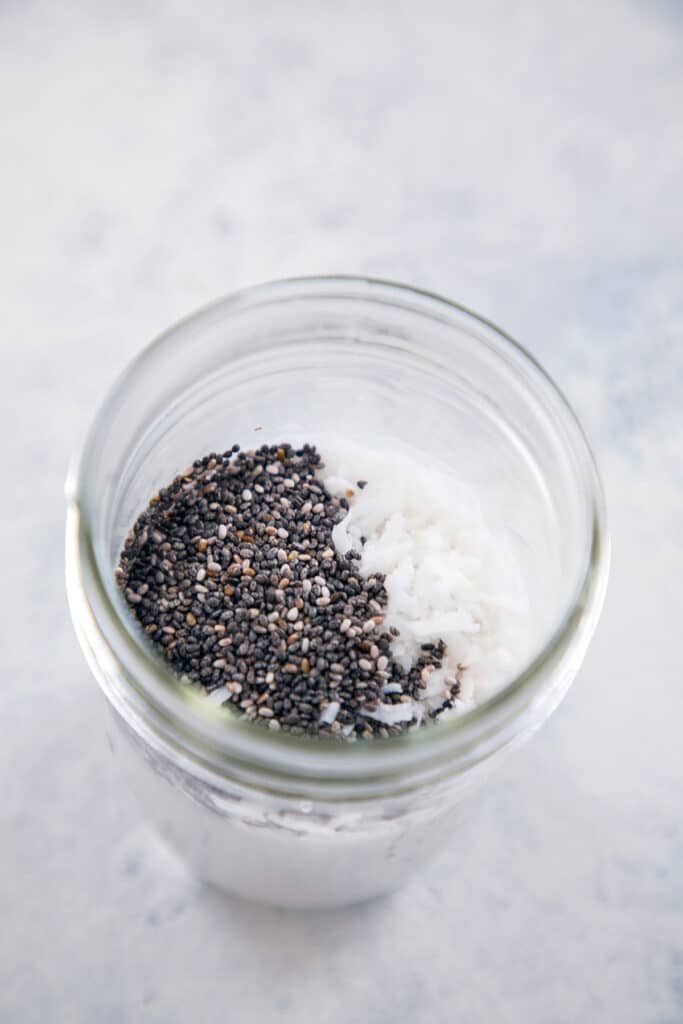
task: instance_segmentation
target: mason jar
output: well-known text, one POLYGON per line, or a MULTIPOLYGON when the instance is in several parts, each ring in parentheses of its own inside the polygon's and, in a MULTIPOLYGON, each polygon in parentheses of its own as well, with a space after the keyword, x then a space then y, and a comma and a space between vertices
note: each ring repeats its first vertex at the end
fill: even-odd
POLYGON ((115 383, 96 416, 67 483, 67 586, 73 621, 88 663, 108 702, 111 746, 147 820, 202 878, 240 897, 288 907, 327 907, 353 903, 394 889, 422 867, 447 838, 456 843, 462 815, 476 807, 476 789, 557 707, 580 667, 602 605, 608 569, 608 544, 601 484, 586 439, 566 400, 530 355, 495 326, 452 302, 408 287, 364 278, 315 278, 272 283, 237 293, 178 323, 146 348, 115 383), (409 451, 475 489, 487 520, 518 561, 528 597, 529 643, 526 659, 493 695, 475 708, 395 737, 343 742, 262 729, 183 685, 144 637, 116 585, 114 571, 126 533, 152 496, 197 457, 239 443, 244 448, 284 442, 319 442, 328 436, 368 445, 388 453, 409 451))

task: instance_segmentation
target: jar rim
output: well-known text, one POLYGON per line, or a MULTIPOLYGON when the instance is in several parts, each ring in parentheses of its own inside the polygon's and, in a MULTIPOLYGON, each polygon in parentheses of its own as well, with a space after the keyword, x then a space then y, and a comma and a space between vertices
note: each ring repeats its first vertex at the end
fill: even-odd
MULTIPOLYGON (((93 419, 81 452, 72 465, 67 483, 67 586, 74 623, 87 659, 111 702, 134 726, 217 769, 230 763, 263 778, 297 779, 327 783, 359 781, 381 784, 392 778, 417 779, 427 772, 477 763, 514 740, 527 727, 534 727, 546 672, 578 645, 582 657, 600 613, 606 587, 609 553, 604 493, 593 454, 576 414, 554 381, 526 349, 500 328, 462 305, 425 290, 381 279, 346 275, 291 278, 250 287, 228 295, 183 318, 146 346, 116 380, 93 419), (555 400, 578 457, 577 467, 587 503, 587 553, 583 572, 541 648, 506 684, 471 710, 434 722, 430 727, 368 742, 340 743, 262 729, 192 693, 122 617, 128 612, 100 555, 93 527, 93 497, 88 486, 91 461, 99 456, 98 437, 131 377, 162 350, 183 327, 237 309, 254 308, 282 300, 312 298, 353 298, 397 305, 453 323, 454 316, 485 330, 484 340, 499 357, 511 354, 555 400)), ((546 695, 554 708, 563 693, 546 695)))

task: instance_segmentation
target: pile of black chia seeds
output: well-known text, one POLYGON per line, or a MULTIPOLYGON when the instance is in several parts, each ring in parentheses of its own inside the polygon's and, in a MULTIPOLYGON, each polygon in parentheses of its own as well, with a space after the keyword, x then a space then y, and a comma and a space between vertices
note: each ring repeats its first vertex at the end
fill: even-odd
MULTIPOLYGON (((391 656, 392 631, 382 628, 387 601, 383 575, 360 576, 356 550, 340 556, 332 541, 332 528, 347 514, 349 497, 331 497, 318 476, 322 460, 313 445, 295 449, 286 444, 241 453, 237 445, 223 454, 212 453, 199 460, 152 499, 125 541, 116 575, 127 601, 145 632, 178 675, 209 693, 223 687, 227 706, 261 724, 297 734, 324 734, 346 738, 388 736, 406 730, 411 722, 388 725, 367 716, 381 702, 386 705, 418 699, 431 670, 441 666, 445 644, 425 644, 414 666, 406 671, 391 656)), ((450 698, 432 717, 451 706, 459 687, 454 685, 450 698)))

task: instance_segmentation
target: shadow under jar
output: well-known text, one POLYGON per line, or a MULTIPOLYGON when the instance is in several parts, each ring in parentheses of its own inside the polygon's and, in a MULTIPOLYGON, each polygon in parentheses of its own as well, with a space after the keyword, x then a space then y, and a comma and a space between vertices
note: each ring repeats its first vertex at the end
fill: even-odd
POLYGON ((407 287, 361 278, 322 278, 277 282, 235 294, 181 322, 150 345, 116 382, 96 417, 67 485, 67 585, 72 615, 82 648, 112 712, 112 746, 149 820, 201 877, 241 897, 289 907, 340 906, 394 890, 454 833, 476 787, 503 758, 533 732, 557 706, 579 669, 598 617, 606 585, 608 554, 603 497, 592 455, 574 415, 549 378, 521 348, 492 325, 453 303, 407 287), (245 448, 284 441, 317 443, 324 454, 324 437, 344 438, 380 449, 413 451, 473 487, 490 526, 501 533, 517 559, 528 591, 531 641, 527 660, 496 694, 475 709, 399 736, 351 743, 295 737, 257 727, 184 687, 144 638, 115 584, 114 570, 127 532, 152 495, 196 458, 239 442, 245 448))

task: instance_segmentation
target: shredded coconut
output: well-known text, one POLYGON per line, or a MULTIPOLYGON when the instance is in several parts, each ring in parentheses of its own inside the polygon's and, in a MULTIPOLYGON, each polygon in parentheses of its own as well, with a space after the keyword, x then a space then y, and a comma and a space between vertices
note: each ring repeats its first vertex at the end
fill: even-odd
POLYGON ((333 530, 333 542, 341 554, 353 548, 361 552, 360 571, 365 575, 384 573, 388 600, 385 625, 400 631, 392 645, 392 654, 406 669, 415 663, 421 645, 443 640, 448 647, 443 667, 426 674, 421 700, 395 704, 380 704, 371 716, 387 724, 421 719, 425 711, 442 706, 456 677, 461 686, 454 711, 466 710, 481 702, 507 681, 524 656, 528 643, 527 599, 519 568, 505 539, 487 524, 475 494, 440 467, 426 465, 411 455, 366 450, 352 444, 320 446, 325 463, 321 475, 329 492, 349 498, 350 512, 333 530))
POLYGON ((336 701, 331 701, 324 709, 319 720, 321 724, 333 724, 338 714, 341 707, 340 703, 336 701))

